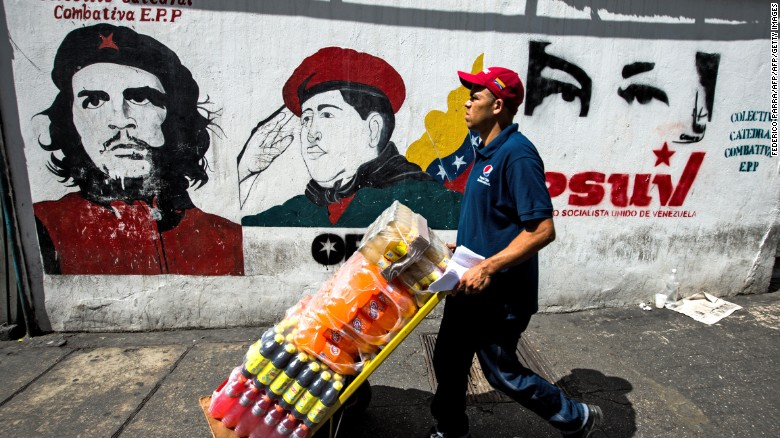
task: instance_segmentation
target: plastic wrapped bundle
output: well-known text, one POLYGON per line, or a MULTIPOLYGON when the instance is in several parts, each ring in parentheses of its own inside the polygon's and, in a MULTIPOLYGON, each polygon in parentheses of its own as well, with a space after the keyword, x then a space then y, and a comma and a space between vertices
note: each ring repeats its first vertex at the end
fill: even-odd
POLYGON ((361 363, 368 359, 390 340, 416 312, 417 305, 408 293, 388 283, 376 266, 369 263, 361 254, 356 252, 336 273, 326 288, 322 288, 311 300, 299 319, 294 341, 300 348, 317 357, 339 374, 355 374, 359 371, 361 363))
MULTIPOLYGON (((428 228, 426 220, 396 201, 378 217, 367 230, 358 249, 315 294, 305 297, 287 311, 283 320, 268 330, 248 349, 243 362, 214 393, 209 411, 214 418, 223 418, 223 423, 244 432, 272 421, 280 424, 286 414, 287 428, 313 426, 343 387, 343 376, 352 376, 360 373, 366 362, 370 360, 401 331, 431 295, 427 286, 441 276, 452 254, 444 243, 428 228), (322 406, 319 411, 309 415, 308 411, 318 405, 317 399, 322 406)), ((251 436, 266 436, 254 429, 251 436)))

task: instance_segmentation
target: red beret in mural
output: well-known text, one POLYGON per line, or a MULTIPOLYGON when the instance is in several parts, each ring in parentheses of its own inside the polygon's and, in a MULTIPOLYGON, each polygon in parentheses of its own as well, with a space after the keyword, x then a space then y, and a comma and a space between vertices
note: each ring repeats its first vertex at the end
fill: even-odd
POLYGON ((314 95, 322 92, 357 86, 371 92, 380 92, 388 99, 394 113, 398 111, 405 99, 405 86, 403 80, 398 72, 384 60, 369 54, 339 47, 326 47, 305 59, 295 70, 283 87, 283 96, 285 104, 294 114, 301 116, 301 104, 314 95))

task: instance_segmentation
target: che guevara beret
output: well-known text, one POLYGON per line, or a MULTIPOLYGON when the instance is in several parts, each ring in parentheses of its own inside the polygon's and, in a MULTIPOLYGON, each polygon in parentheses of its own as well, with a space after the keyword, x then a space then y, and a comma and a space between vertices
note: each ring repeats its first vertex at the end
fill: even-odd
POLYGON ((170 98, 198 101, 198 86, 189 70, 183 66, 175 52, 154 38, 136 32, 129 28, 103 23, 76 29, 68 33, 57 50, 51 75, 54 84, 62 91, 70 88, 73 75, 87 66, 98 63, 110 63, 134 67, 154 74, 160 81, 170 98))

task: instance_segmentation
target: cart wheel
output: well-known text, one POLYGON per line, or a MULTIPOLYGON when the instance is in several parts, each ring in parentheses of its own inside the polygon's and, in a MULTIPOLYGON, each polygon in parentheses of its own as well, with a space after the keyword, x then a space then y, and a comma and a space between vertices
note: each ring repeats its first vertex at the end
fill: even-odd
POLYGON ((361 384, 347 401, 343 407, 345 416, 348 417, 363 413, 370 403, 372 396, 371 387, 369 381, 367 380, 361 384))

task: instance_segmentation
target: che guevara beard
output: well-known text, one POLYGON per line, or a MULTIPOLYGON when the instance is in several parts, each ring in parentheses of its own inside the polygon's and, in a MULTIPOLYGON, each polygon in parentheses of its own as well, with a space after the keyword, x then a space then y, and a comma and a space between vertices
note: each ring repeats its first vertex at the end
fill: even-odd
POLYGON ((145 199, 152 197, 159 191, 159 180, 157 172, 161 164, 156 150, 161 148, 152 147, 145 141, 127 134, 127 140, 121 140, 121 131, 105 142, 100 154, 112 154, 100 163, 94 163, 101 175, 98 181, 100 196, 112 200, 122 200, 145 199), (122 155, 125 157, 119 157, 115 155, 122 155))
POLYGON ((135 149, 141 155, 145 154, 140 163, 134 163, 143 166, 148 166, 148 172, 138 172, 138 168, 132 169, 122 169, 123 160, 132 160, 128 158, 117 158, 110 161, 118 166, 106 166, 99 168, 87 157, 88 163, 85 169, 87 174, 80 185, 84 196, 96 202, 107 205, 115 201, 131 202, 141 199, 151 205, 154 203, 166 210, 188 208, 192 206, 187 190, 187 180, 182 176, 168 144, 158 147, 152 147, 142 140, 132 137, 128 137, 136 144, 126 145, 115 145, 115 137, 104 144, 104 151, 125 147, 130 155, 135 149))

